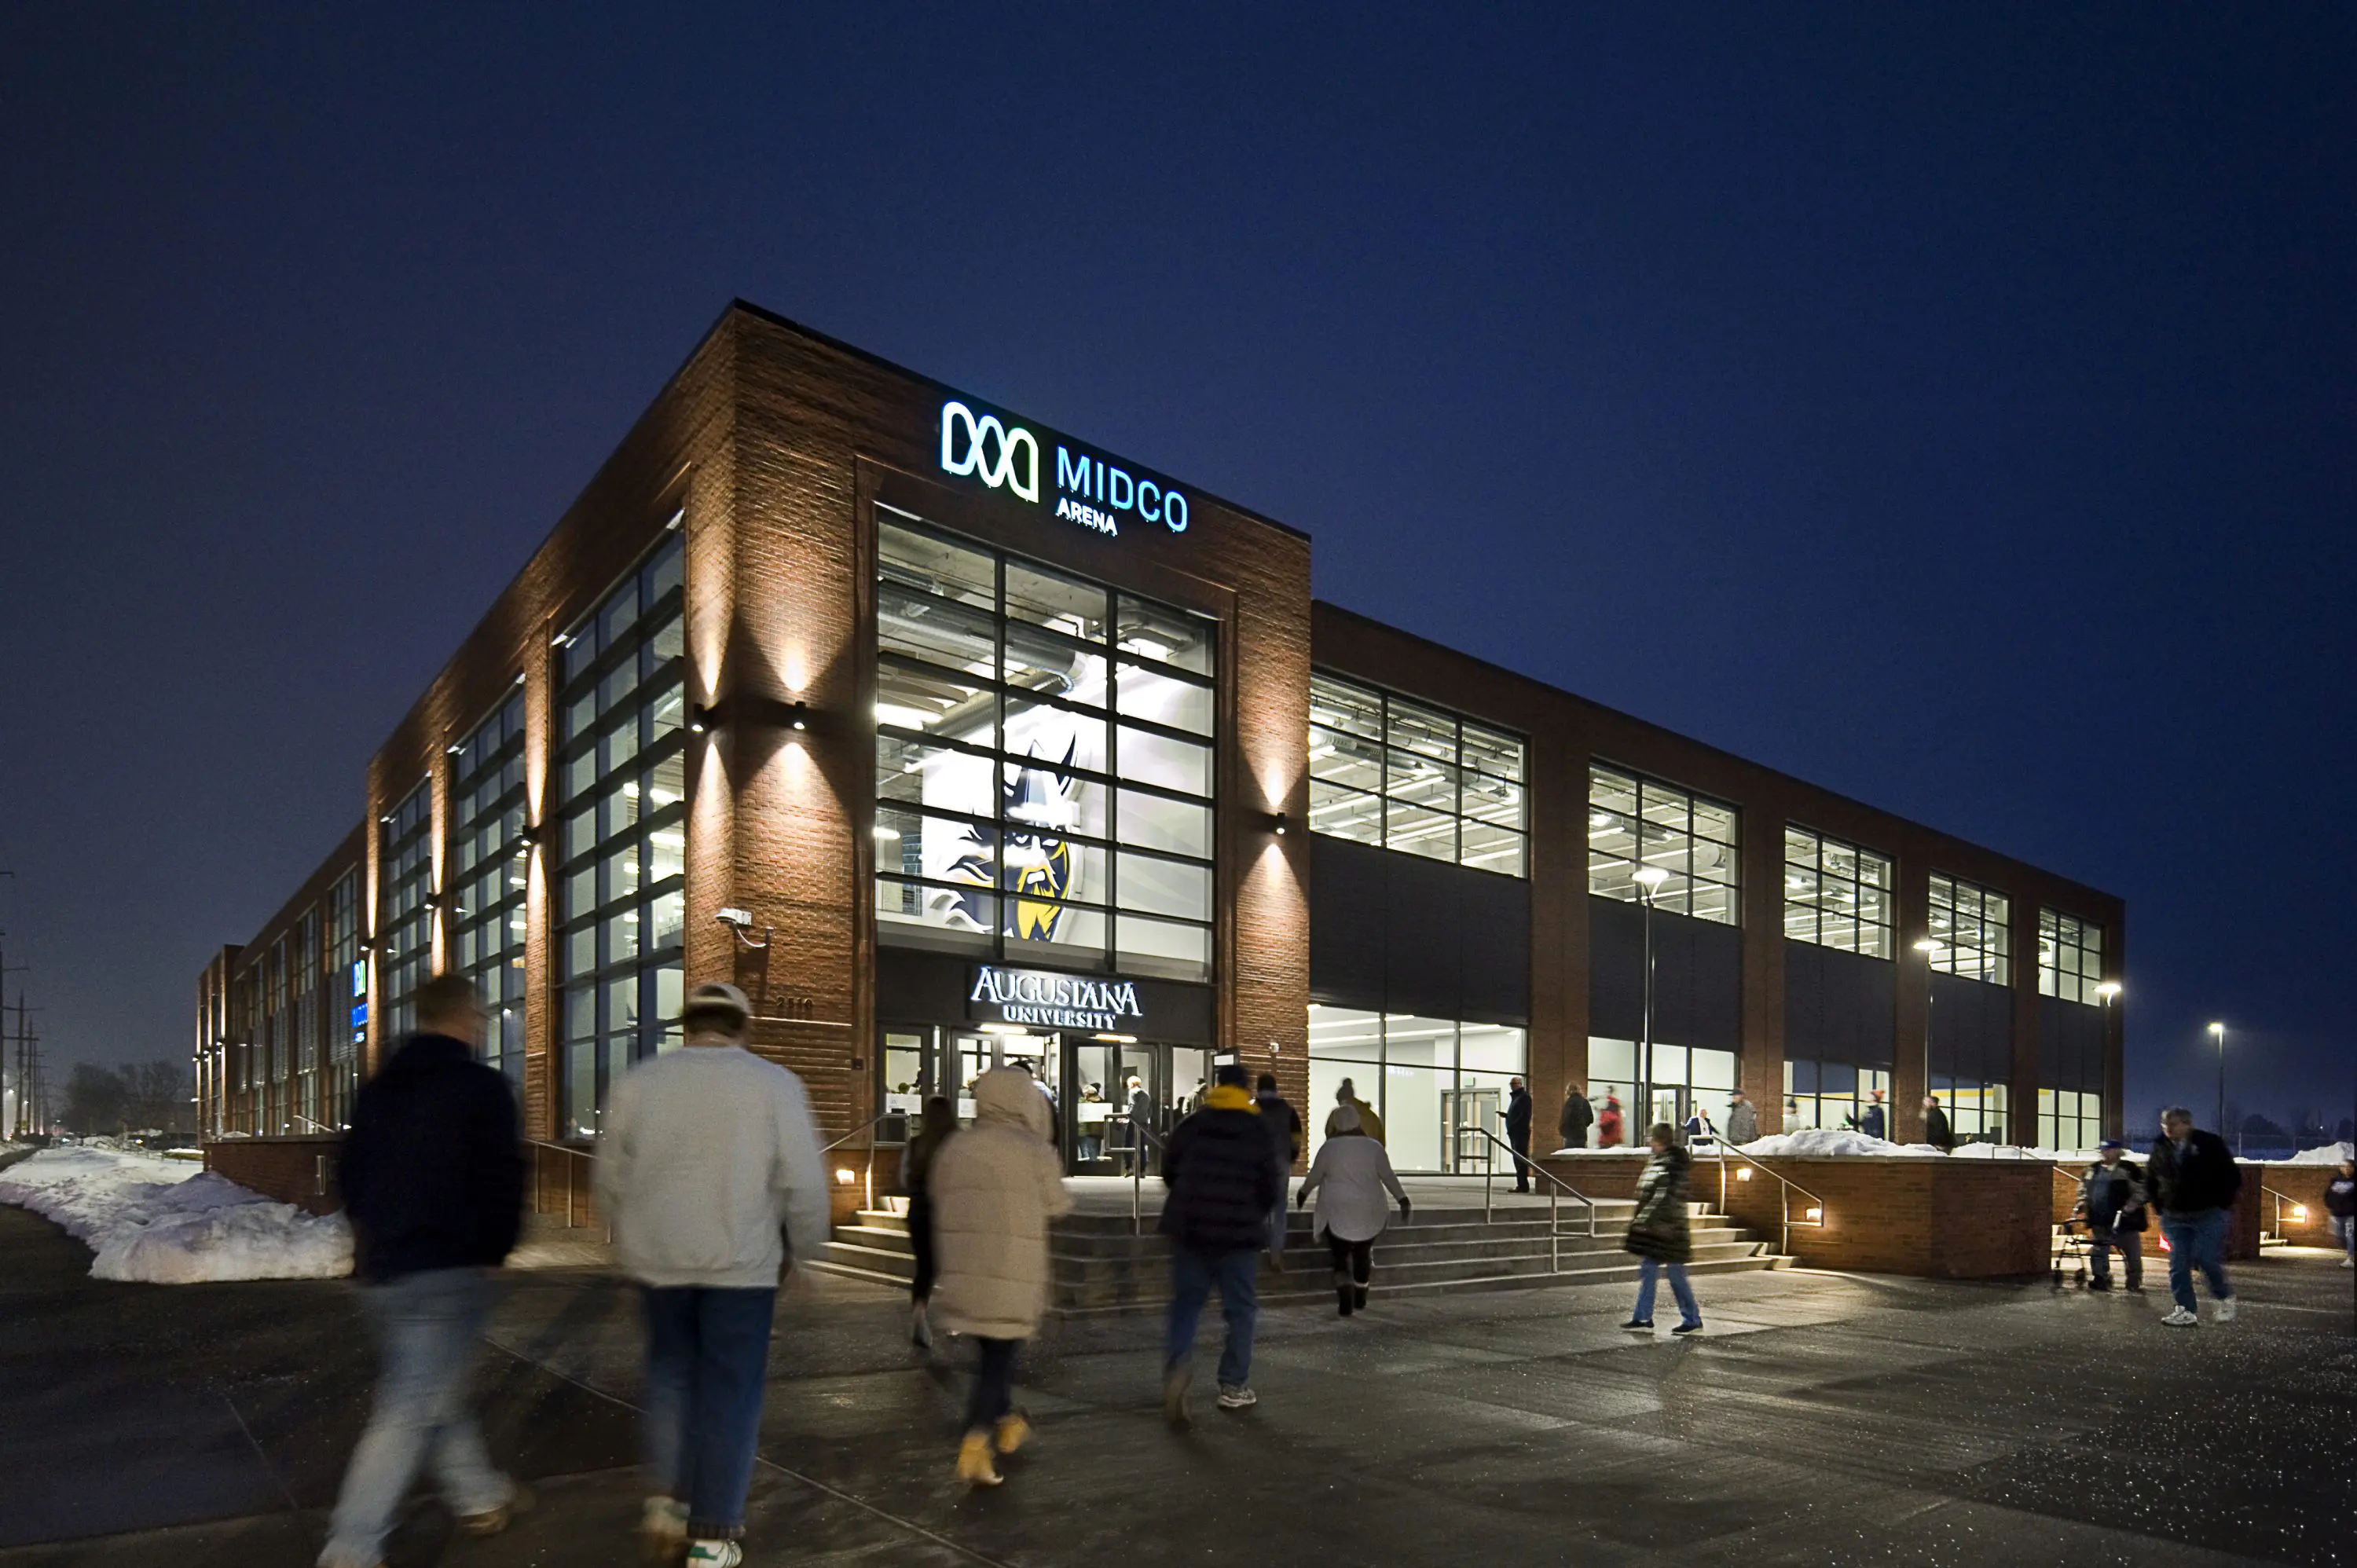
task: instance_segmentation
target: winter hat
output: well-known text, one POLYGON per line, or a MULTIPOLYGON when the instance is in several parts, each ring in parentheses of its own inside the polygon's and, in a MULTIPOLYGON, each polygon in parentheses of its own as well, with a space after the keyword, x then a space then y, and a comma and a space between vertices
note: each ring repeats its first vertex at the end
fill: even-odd
POLYGON ((1355 1101, 1354 1087, 1351 1079, 1344 1078, 1338 1086, 1336 1099, 1338 1104, 1350 1105, 1355 1101))
POLYGON ((1330 1114, 1329 1121, 1329 1134, 1337 1134, 1356 1133, 1361 1131, 1361 1119, 1354 1105, 1343 1104, 1330 1114))

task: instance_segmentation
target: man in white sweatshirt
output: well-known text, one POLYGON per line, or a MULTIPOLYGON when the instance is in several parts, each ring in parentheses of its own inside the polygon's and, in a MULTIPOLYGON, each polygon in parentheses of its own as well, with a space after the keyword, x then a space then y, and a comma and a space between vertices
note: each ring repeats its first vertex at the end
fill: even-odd
POLYGON ((759 1425, 775 1296, 788 1259, 813 1259, 829 1234, 829 1207, 821 1151, 804 1089, 795 1075, 746 1050, 750 1005, 735 985, 705 984, 690 994, 683 1017, 685 1048, 640 1061, 610 1091, 595 1190, 623 1268, 640 1284, 649 1335, 643 1447, 652 1488, 641 1529, 651 1556, 673 1561, 684 1542, 690 1568, 732 1568, 742 1563, 745 1507, 759 1425))

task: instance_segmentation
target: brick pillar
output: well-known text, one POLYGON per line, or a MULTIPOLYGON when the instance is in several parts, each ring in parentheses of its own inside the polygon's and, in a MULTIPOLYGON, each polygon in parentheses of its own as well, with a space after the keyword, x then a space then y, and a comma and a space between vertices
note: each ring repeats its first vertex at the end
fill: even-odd
POLYGON ((1929 867, 1926 856, 1901 852, 1896 868, 1898 886, 1896 1006, 1893 1049, 1893 1108, 1889 1133, 1896 1141, 1920 1141, 1923 1135, 1921 1101, 1927 1090, 1927 1029, 1936 1026, 1930 1001, 1931 965, 1914 944, 1925 937, 1929 925, 1929 867))
MULTIPOLYGON (((1738 1082, 1759 1112, 1762 1133, 1782 1132, 1784 1036, 1783 816, 1765 804, 1747 813, 1743 824, 1742 874, 1741 1043, 1738 1082)), ((1713 1116, 1724 1122, 1724 1107, 1713 1108, 1713 1116)))
POLYGON ((2014 1143, 2032 1146, 2045 1141, 2045 1130, 2040 1124, 2038 1092, 2042 1079, 2039 998, 2039 905, 2035 899, 2015 897, 2011 907, 2012 972, 2012 1055, 2008 1135, 2014 1143))

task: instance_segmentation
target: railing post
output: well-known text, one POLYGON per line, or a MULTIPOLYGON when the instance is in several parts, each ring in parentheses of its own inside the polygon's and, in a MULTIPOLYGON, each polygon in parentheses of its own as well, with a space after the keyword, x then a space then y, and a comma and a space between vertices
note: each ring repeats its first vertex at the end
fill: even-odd
POLYGON ((569 1158, 566 1165, 566 1219, 568 1230, 576 1226, 575 1187, 574 1174, 576 1160, 569 1158))

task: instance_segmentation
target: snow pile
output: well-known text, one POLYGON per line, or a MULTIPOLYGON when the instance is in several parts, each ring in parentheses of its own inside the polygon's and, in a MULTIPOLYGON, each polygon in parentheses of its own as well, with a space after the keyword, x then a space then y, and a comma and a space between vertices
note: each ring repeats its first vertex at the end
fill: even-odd
POLYGON ((2299 1152, 2287 1159, 2275 1163, 2299 1166, 2335 1165, 2352 1157, 2352 1144, 2346 1141, 2299 1152))
POLYGON ((339 1277, 350 1273, 352 1257, 351 1232, 341 1216, 314 1217, 291 1205, 277 1203, 210 1172, 191 1172, 185 1164, 148 1155, 87 1147, 43 1151, 0 1172, 0 1200, 46 1216, 94 1251, 93 1277, 105 1280, 163 1283, 263 1279, 339 1277))
POLYGON ((1898 1156, 1937 1156, 1942 1151, 1928 1144, 1899 1144, 1846 1129, 1817 1128, 1766 1136, 1738 1147, 1746 1154, 1755 1156, 1841 1156, 1862 1155, 1898 1156))

